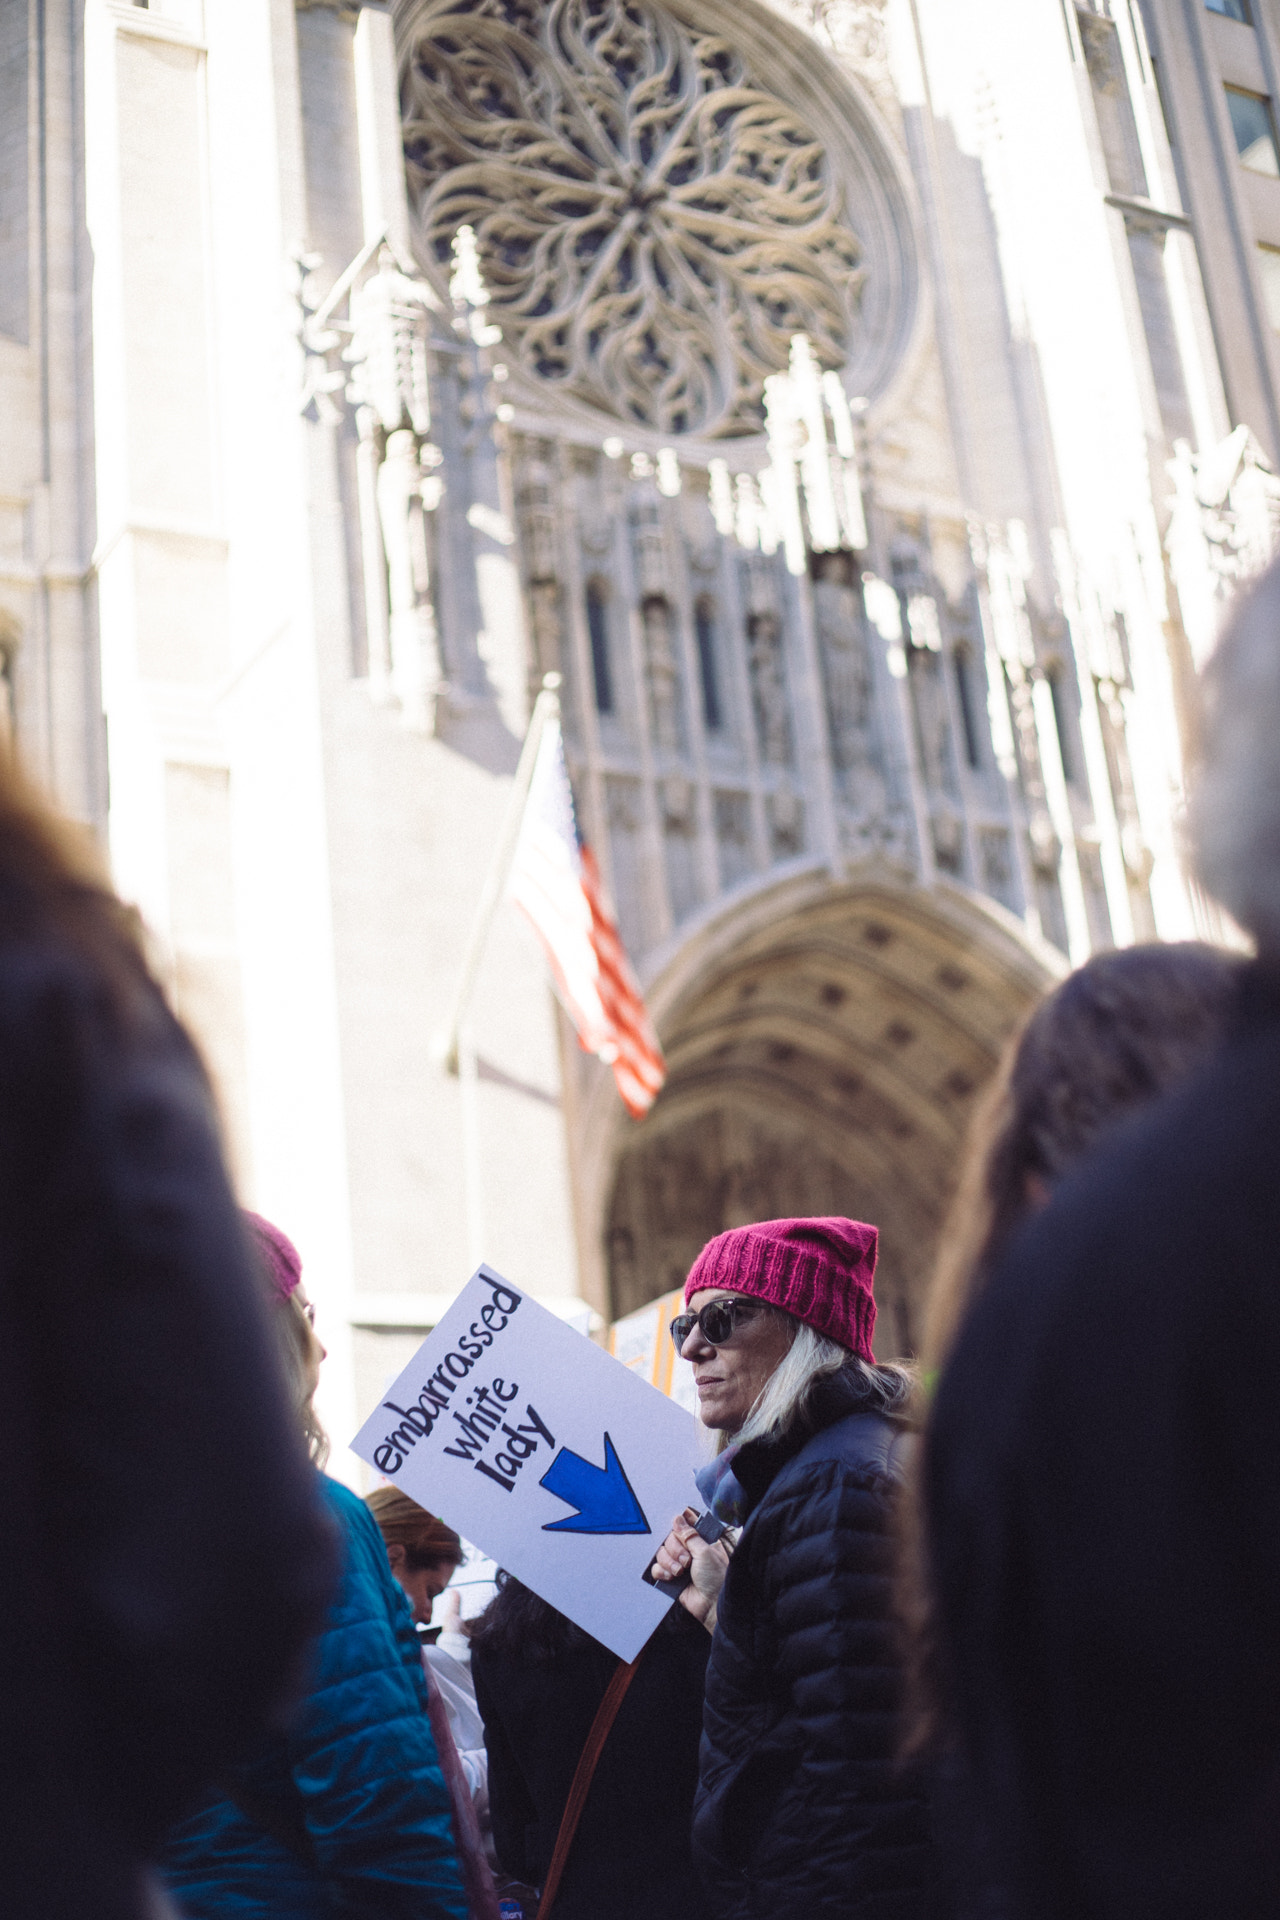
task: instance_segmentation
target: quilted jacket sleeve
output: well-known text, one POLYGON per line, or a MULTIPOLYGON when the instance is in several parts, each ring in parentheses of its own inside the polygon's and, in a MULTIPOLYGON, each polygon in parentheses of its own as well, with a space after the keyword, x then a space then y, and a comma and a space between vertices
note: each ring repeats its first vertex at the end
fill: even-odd
POLYGON ((326 1493, 342 1524, 345 1551, 342 1584, 317 1651, 313 1686, 290 1736, 290 1761, 320 1873, 342 1900, 341 1912, 373 1920, 464 1920, 466 1905, 455 1849, 450 1805, 431 1730, 419 1652, 408 1608, 388 1569, 381 1537, 363 1502, 345 1488, 326 1481, 326 1493))
POLYGON ((784 1736, 783 1751, 770 1755, 766 1737, 757 1788, 768 1784, 769 1809, 761 1808, 761 1848, 746 1872, 760 1913, 866 1920, 917 1912, 928 1825, 922 1795, 896 1759, 900 1678, 891 1613, 892 1561, 889 1490, 884 1480, 826 1459, 793 1476, 760 1508, 749 1552, 759 1606, 756 1621, 784 1736))

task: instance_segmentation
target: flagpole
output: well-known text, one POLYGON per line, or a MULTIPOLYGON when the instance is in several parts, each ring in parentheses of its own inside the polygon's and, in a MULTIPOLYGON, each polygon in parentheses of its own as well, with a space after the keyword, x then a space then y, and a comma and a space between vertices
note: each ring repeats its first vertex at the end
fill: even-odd
POLYGON ((463 1156, 464 1190, 469 1264, 473 1270, 481 1264, 487 1251, 485 1237, 484 1193, 479 1140, 478 1079, 476 1051, 469 1028, 464 1023, 457 1031, 458 1076, 460 1091, 461 1140, 463 1156))
POLYGON ((436 1050, 443 1067, 449 1074, 459 1075, 459 1036, 475 987, 491 927, 505 887, 517 845, 540 743, 548 721, 559 717, 561 674, 552 671, 544 675, 530 718, 499 835, 477 907, 452 1008, 436 1050))

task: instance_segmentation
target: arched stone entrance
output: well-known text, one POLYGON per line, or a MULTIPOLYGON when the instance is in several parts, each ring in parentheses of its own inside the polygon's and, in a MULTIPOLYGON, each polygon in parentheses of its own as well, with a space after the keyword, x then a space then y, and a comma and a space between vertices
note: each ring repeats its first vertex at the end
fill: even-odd
POLYGON ((817 876, 748 903, 707 929, 676 956, 652 991, 671 1074, 649 1119, 617 1138, 603 1226, 613 1314, 619 1316, 680 1282, 704 1240, 728 1226, 778 1215, 839 1212, 874 1221, 881 1229, 879 1356, 911 1351, 918 1336, 919 1306, 974 1097, 993 1068, 1006 1037, 1059 969, 1055 954, 1031 950, 1016 923, 956 888, 925 892, 887 882, 837 885, 817 876))

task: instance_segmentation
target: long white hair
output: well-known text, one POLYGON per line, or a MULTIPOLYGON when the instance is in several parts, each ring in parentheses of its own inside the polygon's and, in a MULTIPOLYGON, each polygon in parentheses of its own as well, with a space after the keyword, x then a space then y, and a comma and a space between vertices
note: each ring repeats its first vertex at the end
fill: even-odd
POLYGON ((872 1366, 853 1356, 847 1349, 787 1314, 793 1329, 791 1345, 757 1397, 743 1425, 736 1433, 719 1435, 719 1448, 761 1439, 779 1439, 802 1419, 808 1399, 819 1380, 843 1370, 856 1377, 865 1395, 865 1410, 895 1415, 906 1409, 915 1384, 910 1369, 895 1362, 872 1366))
POLYGON ((1199 873, 1209 891, 1255 936, 1261 949, 1280 958, 1280 561, 1274 561, 1242 599, 1204 673, 1204 757, 1190 810, 1199 873))

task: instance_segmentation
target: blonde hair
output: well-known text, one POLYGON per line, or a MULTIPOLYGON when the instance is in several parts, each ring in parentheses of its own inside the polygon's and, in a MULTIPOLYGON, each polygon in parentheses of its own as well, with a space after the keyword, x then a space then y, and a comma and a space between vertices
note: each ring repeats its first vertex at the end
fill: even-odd
POLYGON ((305 1308, 294 1293, 284 1300, 277 1300, 272 1311, 272 1322, 277 1334, 277 1346, 284 1369, 286 1381, 313 1463, 321 1470, 326 1465, 330 1450, 330 1442, 314 1408, 310 1370, 311 1358, 316 1337, 305 1308))
POLYGON ((364 1497, 382 1532, 385 1545, 403 1545, 410 1568, 462 1563, 464 1556, 460 1536, 442 1521, 423 1508, 395 1486, 385 1484, 364 1497))
POLYGON ((720 1437, 718 1450, 754 1441, 778 1439, 805 1420, 810 1397, 821 1379, 843 1371, 861 1387, 867 1411, 894 1415, 905 1409, 913 1389, 913 1376, 907 1368, 894 1364, 868 1365, 843 1346, 790 1315, 782 1313, 793 1329, 790 1346, 762 1389, 738 1432, 720 1437))

